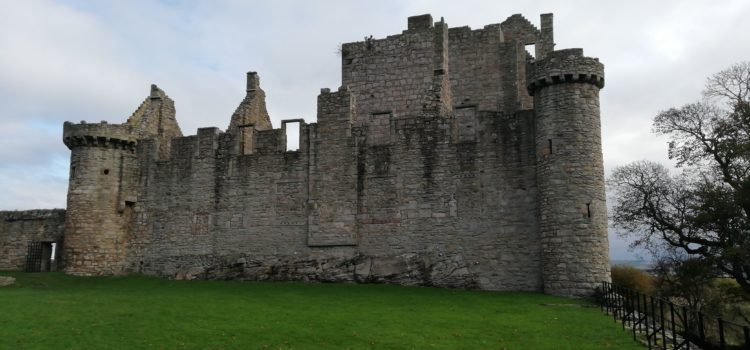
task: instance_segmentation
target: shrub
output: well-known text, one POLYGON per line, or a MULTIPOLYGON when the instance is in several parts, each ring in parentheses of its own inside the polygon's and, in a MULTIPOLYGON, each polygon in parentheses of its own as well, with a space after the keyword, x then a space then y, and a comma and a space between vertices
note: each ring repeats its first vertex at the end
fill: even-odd
POLYGON ((644 294, 652 294, 654 290, 654 278, 648 273, 631 266, 613 266, 611 269, 612 282, 623 287, 625 287, 644 294))

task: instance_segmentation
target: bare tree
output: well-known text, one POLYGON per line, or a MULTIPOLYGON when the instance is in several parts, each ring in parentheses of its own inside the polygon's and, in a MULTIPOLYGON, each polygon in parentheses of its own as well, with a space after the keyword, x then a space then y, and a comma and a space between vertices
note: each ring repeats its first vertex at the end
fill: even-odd
POLYGON ((607 181, 614 195, 614 206, 612 217, 615 225, 634 238, 636 246, 653 247, 664 244, 701 259, 737 281, 745 292, 750 293, 750 107, 747 102, 750 95, 750 62, 742 62, 709 78, 701 101, 661 112, 654 119, 653 131, 669 137, 669 155, 683 172, 673 176, 667 168, 654 162, 642 161, 616 168, 607 181))

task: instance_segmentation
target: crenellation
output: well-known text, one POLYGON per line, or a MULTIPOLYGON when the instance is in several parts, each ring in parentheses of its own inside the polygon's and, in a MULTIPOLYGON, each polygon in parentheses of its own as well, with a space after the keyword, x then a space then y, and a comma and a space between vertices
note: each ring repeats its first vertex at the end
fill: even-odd
POLYGON ((429 14, 420 15, 408 17, 407 24, 408 22, 407 29, 409 31, 427 29, 433 28, 433 17, 429 14))
MULTIPOLYGON (((450 28, 442 18, 435 23, 430 14, 410 17, 405 31, 395 35, 342 45, 342 82, 338 90, 320 89, 316 122, 308 123, 302 118, 282 120, 279 129, 272 128, 258 74, 248 71, 245 97, 234 112, 226 132, 214 127, 198 129, 197 134, 183 137, 175 120, 174 102, 154 84, 148 96, 124 124, 64 124, 63 140, 71 150, 71 171, 67 210, 63 214, 64 240, 65 271, 72 274, 95 275, 134 272, 180 279, 206 279, 348 281, 502 290, 544 291, 555 295, 589 296, 595 284, 609 277, 598 92, 604 82, 603 64, 575 49, 553 51, 552 14, 542 14, 540 30, 519 14, 474 31, 470 27, 450 28), (299 123, 299 150, 286 151, 288 123, 299 123), (535 44, 534 58, 525 46, 535 44)), ((5 228, 46 218, 0 213, 0 241, 32 228, 5 228)), ((10 264, 0 253, 0 266, 18 266, 18 251, 10 264)), ((17 238, 12 249, 22 249, 17 238)))
POLYGON ((529 68, 527 88, 530 95, 533 95, 535 91, 548 85, 564 83, 586 83, 595 85, 600 89, 604 87, 604 67, 597 58, 584 57, 582 49, 568 49, 550 52, 546 59, 536 60, 529 68))

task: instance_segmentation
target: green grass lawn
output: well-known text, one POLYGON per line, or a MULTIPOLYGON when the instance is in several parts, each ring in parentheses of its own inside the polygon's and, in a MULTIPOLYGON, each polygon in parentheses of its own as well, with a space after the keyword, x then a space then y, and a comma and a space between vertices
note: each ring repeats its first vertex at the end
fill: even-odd
POLYGON ((532 293, 512 293, 469 291, 380 285, 203 281, 174 281, 138 276, 94 278, 73 277, 58 273, 35 273, 0 272, 18 278, 16 285, 0 288, 0 349, 370 349, 641 349, 621 327, 595 307, 580 307, 586 302, 532 293))

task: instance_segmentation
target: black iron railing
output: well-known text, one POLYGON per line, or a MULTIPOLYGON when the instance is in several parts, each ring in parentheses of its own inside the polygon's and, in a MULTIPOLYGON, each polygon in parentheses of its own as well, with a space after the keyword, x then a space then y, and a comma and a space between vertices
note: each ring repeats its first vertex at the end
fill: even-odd
POLYGON ((677 305, 667 300, 644 294, 635 291, 609 282, 602 282, 601 309, 612 315, 616 322, 621 322, 624 330, 628 329, 632 332, 634 339, 644 341, 650 349, 676 349, 730 350, 739 349, 750 350, 750 327, 727 321, 720 318, 708 316, 700 312, 677 305))
POLYGON ((42 264, 42 243, 37 241, 29 241, 28 246, 26 260, 24 267, 24 272, 40 272, 42 264))

